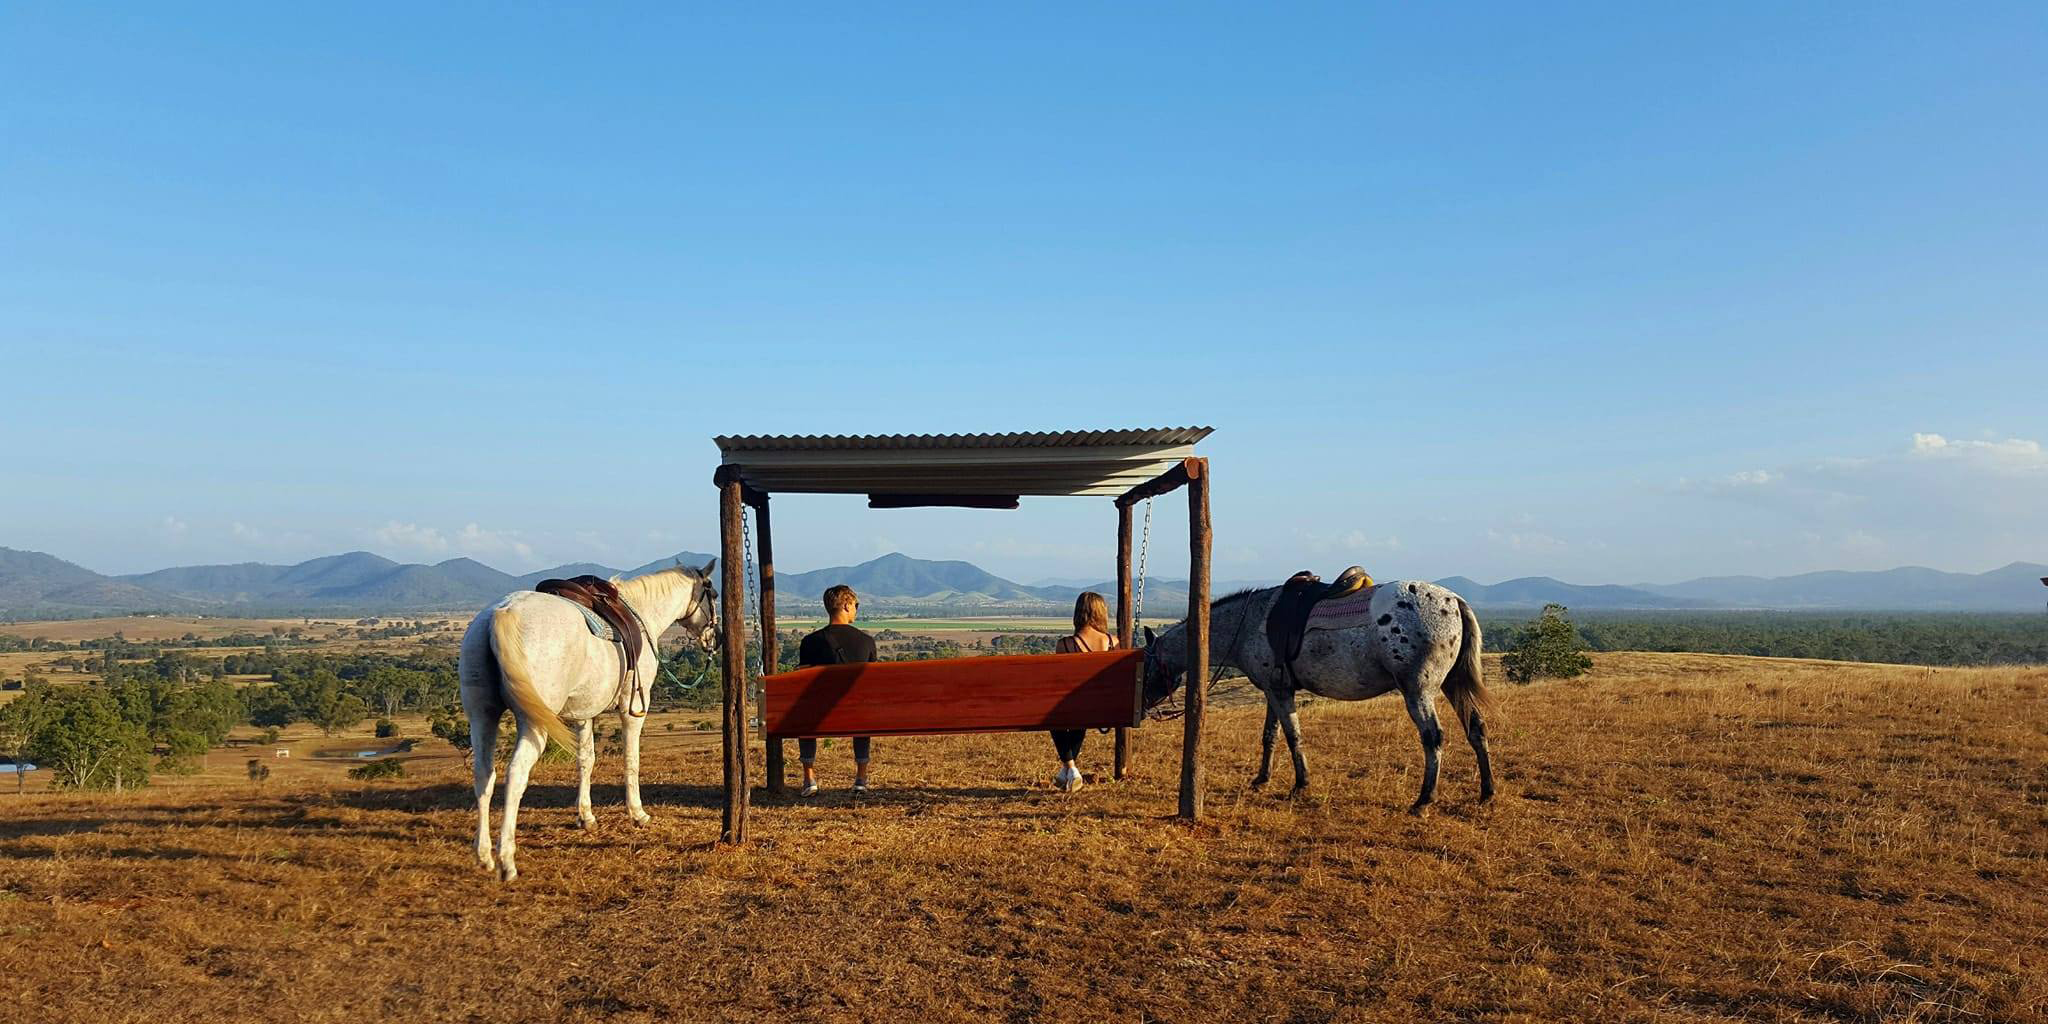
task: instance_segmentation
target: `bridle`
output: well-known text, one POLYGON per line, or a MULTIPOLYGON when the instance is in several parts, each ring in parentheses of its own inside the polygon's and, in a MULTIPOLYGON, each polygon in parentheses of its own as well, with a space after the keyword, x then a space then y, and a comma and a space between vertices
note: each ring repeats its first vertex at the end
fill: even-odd
MULTIPOLYGON (((1185 700, 1173 701, 1170 694, 1168 699, 1162 699, 1159 704, 1146 710, 1147 719, 1157 721, 1169 721, 1183 717, 1186 713, 1185 700)), ((1252 615, 1248 613, 1240 616, 1240 622, 1233 634, 1232 642, 1226 650, 1234 657, 1252 615)), ((1206 686, 1212 689, 1225 668, 1232 663, 1217 659, 1206 686)), ((1152 670, 1153 660, 1148 644, 1145 665, 1148 677, 1152 670)))

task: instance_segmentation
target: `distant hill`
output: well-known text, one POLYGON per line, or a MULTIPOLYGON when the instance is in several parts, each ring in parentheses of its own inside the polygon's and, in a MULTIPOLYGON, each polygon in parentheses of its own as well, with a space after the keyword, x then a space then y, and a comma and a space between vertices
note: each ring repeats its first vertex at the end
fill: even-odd
POLYGON ((1549 577, 1523 577, 1492 585, 1480 584, 1465 577, 1460 576, 1434 581, 1464 597, 1472 606, 1484 608, 1539 608, 1552 602, 1577 610, 1630 610, 1712 608, 1712 601, 1653 593, 1644 589, 1609 585, 1578 585, 1565 583, 1549 577))
MULTIPOLYGON (((578 575, 633 576, 679 563, 700 568, 713 556, 686 551, 627 570, 581 561, 515 577, 471 558, 454 558, 436 564, 400 563, 369 552, 350 552, 288 565, 249 563, 179 567, 112 578, 44 553, 0 548, 0 618, 53 618, 144 612, 257 616, 473 609, 546 578, 578 575)), ((1578 610, 1772 609, 2025 612, 2040 609, 2048 566, 2019 562, 1978 575, 1911 567, 1879 572, 1820 572, 1780 578, 1713 577, 1666 585, 1578 585, 1546 577, 1524 577, 1486 586, 1460 575, 1438 580, 1481 608, 1520 609, 1556 602, 1578 610)), ((815 612, 824 589, 839 582, 854 586, 871 612, 953 614, 1000 611, 1063 616, 1082 589, 1114 595, 1114 583, 1024 585, 1005 579, 964 561, 933 561, 892 553, 859 564, 777 574, 779 603, 792 611, 815 612)), ((1149 616, 1179 616, 1187 603, 1187 581, 1149 577, 1144 584, 1144 609, 1149 616)), ((1275 581, 1218 581, 1212 589, 1218 595, 1275 581)))
POLYGON ((2018 562, 1981 574, 1952 573, 1917 566, 1870 572, 1823 571, 1776 578, 1737 576, 1704 578, 1671 585, 1637 585, 1637 590, 1709 602, 1716 606, 1754 609, 2010 611, 2029 611, 2041 608, 2048 595, 2039 580, 2048 576, 2048 565, 2018 562))
POLYGON ((45 553, 0 547, 0 614, 52 618, 98 614, 111 609, 172 612, 196 610, 195 602, 104 576, 45 553))

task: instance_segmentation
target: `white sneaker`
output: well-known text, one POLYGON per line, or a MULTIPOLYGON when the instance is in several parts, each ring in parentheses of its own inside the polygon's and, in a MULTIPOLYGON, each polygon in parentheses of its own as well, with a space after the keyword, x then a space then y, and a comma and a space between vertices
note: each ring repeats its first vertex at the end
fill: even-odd
POLYGON ((1057 788, 1067 792, 1072 792, 1082 788, 1085 784, 1083 775, 1078 769, 1062 766, 1054 780, 1057 788))

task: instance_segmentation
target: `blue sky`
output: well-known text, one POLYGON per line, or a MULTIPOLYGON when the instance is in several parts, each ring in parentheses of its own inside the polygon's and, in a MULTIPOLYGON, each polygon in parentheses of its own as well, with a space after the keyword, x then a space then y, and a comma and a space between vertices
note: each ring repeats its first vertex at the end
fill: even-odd
MULTIPOLYGON (((1524 5, 780 6, 771 11, 612 5, 594 13, 507 5, 12 5, 0 11, 1 541, 115 573, 197 561, 285 561, 359 547, 410 561, 470 555, 511 570, 587 558, 623 565, 715 544, 712 434, 1213 425, 1218 574, 1245 579, 1362 561, 1382 577, 1553 575, 1592 583, 1917 564, 1972 571, 2048 556, 2048 137, 2048 8, 2035 5, 1524 5), (563 399, 609 408, 579 425, 543 413, 563 399)), ((1104 503, 1043 498, 1017 513, 868 512, 857 499, 792 498, 778 505, 778 560, 799 570, 893 551, 969 559, 1021 580, 1108 574, 1114 518, 1104 503)), ((1154 536, 1167 575, 1184 568, 1185 529, 1164 513, 1154 536)))

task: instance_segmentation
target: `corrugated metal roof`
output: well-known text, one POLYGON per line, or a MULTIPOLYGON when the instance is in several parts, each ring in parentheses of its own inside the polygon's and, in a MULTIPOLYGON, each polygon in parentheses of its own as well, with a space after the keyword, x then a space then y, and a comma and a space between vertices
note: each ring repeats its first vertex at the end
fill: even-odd
POLYGON ((1162 473, 1176 461, 1193 455, 1193 446, 1212 432, 1210 427, 1086 431, 920 435, 829 435, 716 437, 725 465, 737 466, 746 484, 770 493, 1017 495, 1117 495, 1162 473))
POLYGON ((1209 427, 1182 427, 1084 431, 948 434, 826 435, 764 435, 718 436, 713 439, 722 452, 804 450, 1002 449, 1015 448, 1070 448, 1100 446, 1174 446, 1195 444, 1214 431, 1209 427))

